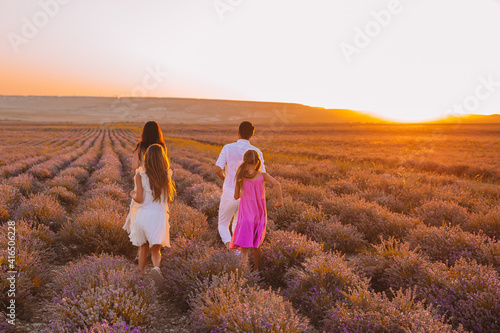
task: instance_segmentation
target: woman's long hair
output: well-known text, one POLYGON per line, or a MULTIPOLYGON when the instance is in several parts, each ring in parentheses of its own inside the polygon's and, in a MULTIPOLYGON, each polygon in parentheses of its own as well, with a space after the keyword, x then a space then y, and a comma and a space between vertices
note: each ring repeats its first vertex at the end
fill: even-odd
POLYGON ((243 161, 238 168, 236 175, 236 182, 240 184, 240 190, 242 187, 244 179, 252 178, 256 174, 250 175, 246 169, 247 165, 251 165, 255 169, 256 173, 260 171, 262 163, 259 154, 254 150, 247 150, 243 157, 243 161))
POLYGON ((144 126, 140 141, 135 145, 134 154, 138 149, 139 155, 139 161, 142 161, 145 153, 149 146, 153 144, 158 144, 162 146, 166 150, 167 148, 163 138, 163 135, 160 127, 156 121, 148 121, 144 126))
POLYGON ((152 190, 153 197, 153 201, 161 201, 162 192, 169 202, 173 202, 176 192, 175 185, 168 173, 170 165, 166 150, 159 144, 152 144, 147 150, 145 156, 145 162, 144 164, 146 173, 149 178, 150 186, 152 190))

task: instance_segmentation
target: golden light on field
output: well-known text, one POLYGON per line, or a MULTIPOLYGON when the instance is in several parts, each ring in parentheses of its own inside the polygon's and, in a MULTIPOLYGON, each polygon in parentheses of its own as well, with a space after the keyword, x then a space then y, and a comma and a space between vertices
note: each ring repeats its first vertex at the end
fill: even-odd
POLYGON ((411 123, 416 122, 420 122, 433 121, 441 119, 441 116, 431 116, 419 110, 416 110, 412 112, 408 111, 397 113, 399 112, 387 112, 383 113, 383 119, 388 121, 395 122, 411 123))
POLYGON ((500 44, 493 41, 498 40, 500 5, 497 1, 487 0, 472 2, 463 0, 423 1, 416 3, 395 0, 346 2, 323 0, 312 3, 300 1, 249 1, 209 0, 148 2, 91 0, 83 2, 56 0, 9 2, 0 5, 1 34, 5 36, 0 42, 0 94, 193 97, 202 98, 289 102, 334 109, 347 109, 370 113, 395 121, 418 121, 435 119, 454 112, 477 114, 500 113, 500 44), (490 77, 495 82, 487 98, 467 103, 467 98, 474 97, 482 79, 490 77))

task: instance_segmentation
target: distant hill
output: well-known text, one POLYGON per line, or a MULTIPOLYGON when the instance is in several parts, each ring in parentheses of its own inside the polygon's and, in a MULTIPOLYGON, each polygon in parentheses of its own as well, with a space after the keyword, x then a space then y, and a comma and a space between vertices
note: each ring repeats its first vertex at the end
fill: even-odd
POLYGON ((470 115, 456 116, 452 116, 442 119, 430 122, 433 123, 500 123, 500 115, 498 114, 494 114, 492 115, 470 115))
POLYGON ((0 96, 0 120, 14 120, 44 122, 75 122, 90 123, 113 122, 135 122, 153 119, 160 122, 196 124, 210 123, 215 124, 233 123, 248 119, 256 123, 264 123, 277 125, 297 123, 381 123, 385 121, 369 115, 350 110, 334 109, 327 109, 290 103, 200 99, 178 98, 155 98, 151 97, 139 98, 126 97, 122 98, 103 97, 29 96, 0 96))

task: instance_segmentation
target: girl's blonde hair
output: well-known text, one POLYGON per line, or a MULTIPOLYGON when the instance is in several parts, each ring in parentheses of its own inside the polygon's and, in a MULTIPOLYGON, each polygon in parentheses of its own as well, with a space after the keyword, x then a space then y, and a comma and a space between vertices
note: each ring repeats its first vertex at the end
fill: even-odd
POLYGON ((169 202, 173 202, 176 192, 175 185, 168 172, 170 168, 170 163, 165 149, 159 144, 152 144, 146 150, 144 163, 145 171, 149 179, 151 190, 152 188, 153 201, 161 201, 162 192, 169 202))
POLYGON ((246 165, 250 165, 258 172, 260 171, 262 163, 259 154, 254 150, 247 150, 243 157, 243 161, 238 168, 236 175, 236 181, 241 187, 245 178, 247 179, 251 178, 251 176, 246 169, 246 165))

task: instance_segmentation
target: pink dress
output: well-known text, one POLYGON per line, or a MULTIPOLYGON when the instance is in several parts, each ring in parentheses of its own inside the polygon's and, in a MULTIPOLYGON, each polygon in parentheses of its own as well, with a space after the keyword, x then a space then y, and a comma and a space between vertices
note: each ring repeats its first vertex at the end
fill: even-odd
POLYGON ((262 174, 258 179, 245 179, 243 183, 240 200, 236 227, 230 243, 230 249, 251 248, 258 248, 262 243, 264 239, 267 220, 267 214, 265 197, 264 178, 262 174))

